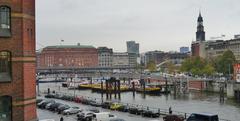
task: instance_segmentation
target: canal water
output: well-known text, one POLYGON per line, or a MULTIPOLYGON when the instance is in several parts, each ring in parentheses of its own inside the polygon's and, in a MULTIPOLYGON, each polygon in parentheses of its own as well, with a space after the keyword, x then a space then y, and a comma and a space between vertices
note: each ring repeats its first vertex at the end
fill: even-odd
MULTIPOLYGON (((132 92, 124 92, 126 93, 121 93, 121 102, 123 102, 133 104, 137 104, 151 107, 155 108, 166 109, 166 110, 170 107, 171 107, 173 111, 189 113, 209 113, 218 114, 221 119, 227 119, 233 121, 240 121, 240 102, 236 102, 236 101, 225 98, 225 102, 224 103, 220 103, 219 98, 219 94, 210 93, 202 92, 192 92, 188 94, 175 97, 172 95, 162 95, 158 96, 144 95, 140 93, 135 93, 135 97, 134 97, 132 92)), ((65 88, 61 87, 60 83, 47 83, 43 84, 40 84, 40 91, 46 91, 50 87, 51 91, 55 90, 57 92, 67 93, 74 94, 74 90, 69 90, 65 88)), ((91 90, 76 90, 75 93, 76 95, 87 96, 94 98, 101 99, 101 94, 99 93, 94 93, 93 94, 91 90)), ((112 99, 113 100, 115 100, 113 94, 112 99)), ((103 98, 106 98, 106 95, 104 95, 103 98)))

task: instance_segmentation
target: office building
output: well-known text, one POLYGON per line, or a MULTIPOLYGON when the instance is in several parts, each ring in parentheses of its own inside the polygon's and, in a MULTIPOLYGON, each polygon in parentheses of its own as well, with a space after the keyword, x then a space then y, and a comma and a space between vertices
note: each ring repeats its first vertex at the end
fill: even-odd
POLYGON ((101 67, 112 67, 113 63, 113 50, 106 47, 99 47, 98 49, 97 47, 98 55, 98 66, 101 67))

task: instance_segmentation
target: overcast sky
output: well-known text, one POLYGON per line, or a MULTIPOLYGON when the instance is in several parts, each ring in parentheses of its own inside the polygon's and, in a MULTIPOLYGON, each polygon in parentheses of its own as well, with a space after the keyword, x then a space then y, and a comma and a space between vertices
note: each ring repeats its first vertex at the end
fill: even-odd
POLYGON ((114 51, 122 52, 126 51, 126 41, 130 40, 134 40, 140 44, 140 52, 143 52, 153 50, 174 51, 178 51, 180 46, 190 46, 192 40, 195 40, 195 35, 198 15, 201 8, 206 34, 206 38, 221 36, 223 34, 227 35, 225 39, 233 38, 233 34, 240 34, 240 0, 36 0, 36 14, 37 36, 37 47, 38 49, 44 46, 61 44, 60 40, 65 40, 62 44, 75 44, 80 43, 83 45, 92 45, 96 47, 102 46, 106 46, 114 49, 114 51))

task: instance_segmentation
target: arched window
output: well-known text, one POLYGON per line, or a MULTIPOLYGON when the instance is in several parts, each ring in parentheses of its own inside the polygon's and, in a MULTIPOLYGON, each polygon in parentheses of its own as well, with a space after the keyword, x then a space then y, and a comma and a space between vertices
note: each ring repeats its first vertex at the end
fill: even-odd
POLYGON ((12 81, 11 80, 11 56, 10 52, 6 51, 0 51, 0 82, 12 81))
POLYGON ((0 121, 12 121, 12 97, 8 96, 0 96, 0 121))
POLYGON ((10 21, 11 17, 10 15, 11 11, 10 7, 4 6, 0 6, 0 37, 7 37, 11 36, 10 30, 11 24, 10 26, 11 22, 10 21))

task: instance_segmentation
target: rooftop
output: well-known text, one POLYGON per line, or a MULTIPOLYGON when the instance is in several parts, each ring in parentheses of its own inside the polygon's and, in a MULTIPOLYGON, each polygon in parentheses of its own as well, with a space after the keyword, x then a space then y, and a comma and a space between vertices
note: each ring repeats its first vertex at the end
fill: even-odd
POLYGON ((94 46, 88 45, 57 45, 53 46, 48 46, 45 48, 96 48, 94 46))

